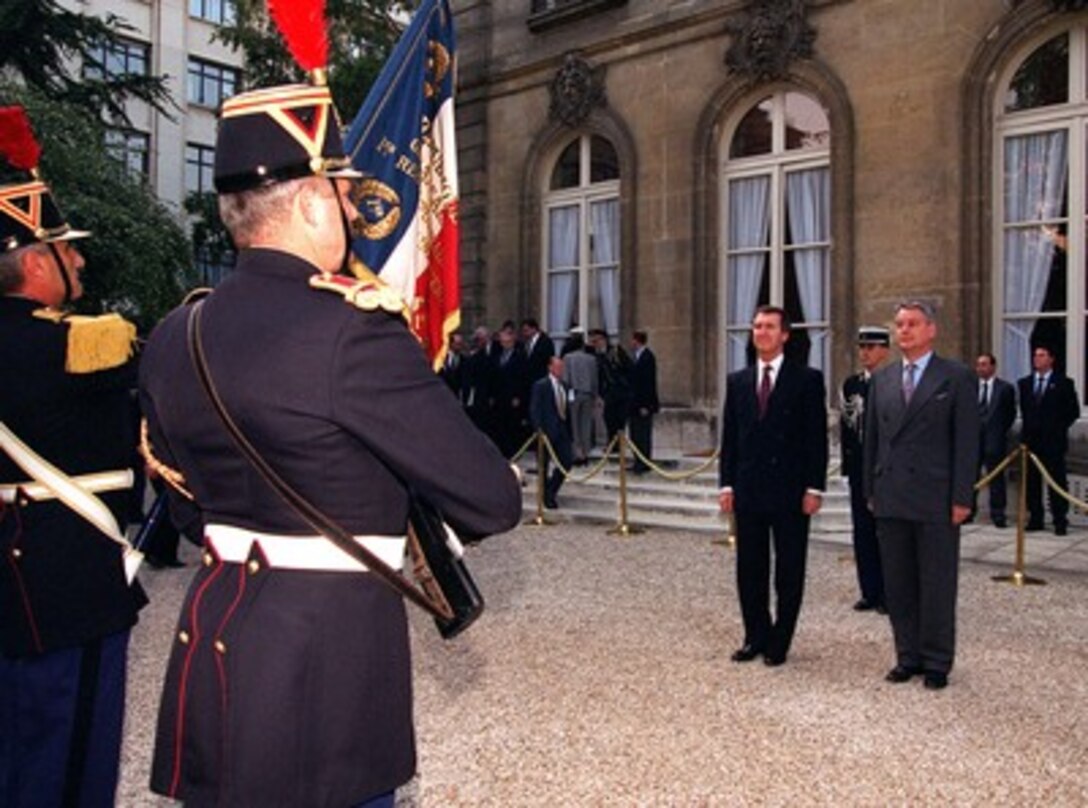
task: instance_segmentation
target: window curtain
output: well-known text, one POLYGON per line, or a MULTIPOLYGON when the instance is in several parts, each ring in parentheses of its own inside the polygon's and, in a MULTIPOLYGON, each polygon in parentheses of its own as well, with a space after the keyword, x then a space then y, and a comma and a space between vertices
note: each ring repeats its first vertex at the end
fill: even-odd
POLYGON ((579 247, 579 206, 565 206, 551 209, 549 213, 549 296, 547 329, 558 334, 566 334, 572 326, 577 290, 577 271, 579 247))
POLYGON ((729 234, 728 249, 731 254, 728 263, 729 272, 727 281, 728 307, 727 327, 744 326, 743 330, 729 330, 728 335, 727 355, 728 369, 733 370, 745 367, 749 331, 747 327, 756 308, 764 268, 766 264, 769 229, 769 210, 770 176, 760 176, 730 181, 729 189, 729 234))
MULTIPOLYGON (((1005 145, 1004 309, 1006 314, 1035 314, 1042 311, 1055 251, 1055 241, 1043 228, 1042 223, 1062 218, 1068 171, 1067 133, 1063 130, 1006 138, 1005 145), (1009 226, 1038 222, 1038 227, 1009 226)), ((1006 320, 1004 327, 1004 363, 1010 378, 1017 378, 1030 372, 1030 338, 1038 317, 1019 317, 1006 320)))
MULTIPOLYGON (((787 177, 787 202, 791 245, 796 247, 829 242, 830 174, 827 168, 791 172, 787 177)), ((802 317, 805 322, 825 321, 827 317, 825 293, 829 254, 826 246, 794 249, 793 255, 796 278, 802 309, 802 317)), ((825 330, 813 328, 809 330, 810 342, 809 365, 824 371, 824 358, 825 330)))
POLYGON ((600 305, 600 323, 610 336, 617 336, 619 328, 619 203, 617 198, 591 203, 590 213, 591 217, 592 247, 591 263, 595 268, 597 288, 600 305))

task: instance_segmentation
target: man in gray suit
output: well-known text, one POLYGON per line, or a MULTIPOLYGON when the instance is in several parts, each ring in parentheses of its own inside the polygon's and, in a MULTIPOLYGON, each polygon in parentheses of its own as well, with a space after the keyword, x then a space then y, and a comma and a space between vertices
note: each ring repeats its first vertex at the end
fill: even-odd
POLYGON ((886 603, 893 630, 897 661, 885 679, 899 684, 921 674, 928 689, 944 689, 954 657, 960 526, 970 515, 978 463, 980 426, 975 375, 964 365, 938 356, 932 351, 937 332, 934 309, 927 302, 909 301, 896 307, 895 332, 902 359, 875 373, 870 393, 864 445, 866 495, 875 515, 884 574, 886 603))

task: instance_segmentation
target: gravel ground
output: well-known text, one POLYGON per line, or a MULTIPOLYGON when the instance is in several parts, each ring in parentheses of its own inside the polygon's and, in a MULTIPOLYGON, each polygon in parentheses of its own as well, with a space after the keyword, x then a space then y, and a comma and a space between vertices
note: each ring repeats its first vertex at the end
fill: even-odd
MULTIPOLYGON (((887 619, 850 610, 857 593, 853 567, 842 546, 812 543, 806 597, 790 660, 780 669, 728 661, 742 638, 731 550, 694 534, 658 531, 621 539, 593 526, 524 527, 471 549, 470 563, 489 602, 484 618, 461 638, 443 643, 425 615, 413 615, 419 774, 398 793, 398 806, 887 805, 1088 806, 1088 571, 1045 571, 1049 586, 1018 589, 989 579, 1007 568, 965 561, 961 571, 958 659, 946 691, 926 692, 919 681, 889 685, 882 678, 894 661, 887 619)), ((167 806, 175 803, 151 795, 146 787, 159 684, 177 610, 190 570, 142 572, 153 600, 133 637, 129 709, 119 806, 167 806)))

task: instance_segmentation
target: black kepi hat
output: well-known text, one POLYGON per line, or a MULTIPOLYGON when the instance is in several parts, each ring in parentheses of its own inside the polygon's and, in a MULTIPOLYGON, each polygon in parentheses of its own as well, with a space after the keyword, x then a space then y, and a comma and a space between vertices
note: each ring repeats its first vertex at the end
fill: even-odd
POLYGON ((0 252, 8 252, 37 243, 47 243, 89 237, 89 232, 72 228, 59 209, 47 184, 39 178, 38 163, 41 150, 33 134, 25 111, 21 106, 0 107, 0 155, 15 174, 0 182, 0 252))
POLYGON ((888 328, 880 326, 863 326, 858 329, 857 338, 857 343, 859 346, 872 345, 877 345, 886 347, 890 347, 890 332, 888 328))
POLYGON ((269 0, 269 12, 296 61, 310 74, 312 84, 293 84, 253 90, 223 101, 218 129, 213 180, 218 193, 233 193, 309 176, 358 178, 362 175, 353 169, 343 147, 339 121, 326 80, 328 41, 322 0, 269 0))

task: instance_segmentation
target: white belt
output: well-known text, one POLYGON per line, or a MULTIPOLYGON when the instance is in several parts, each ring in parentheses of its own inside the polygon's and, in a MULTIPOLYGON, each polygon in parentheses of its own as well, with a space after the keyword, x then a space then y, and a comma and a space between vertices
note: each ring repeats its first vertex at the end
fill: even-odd
MULTIPOLYGON (((306 535, 300 536, 264 533, 222 524, 210 524, 205 527, 204 535, 209 548, 223 561, 234 563, 246 563, 255 543, 272 568, 305 570, 366 572, 367 567, 349 555, 323 536, 306 535)), ((357 542, 395 570, 401 570, 405 551, 406 537, 367 535, 354 537, 357 542)))
MULTIPOLYGON (((122 469, 73 476, 69 479, 88 493, 101 493, 132 488, 134 476, 131 469, 122 469)), ((36 481, 0 484, 0 500, 6 503, 14 503, 17 491, 32 501, 39 501, 55 499, 57 495, 52 489, 36 481)))

